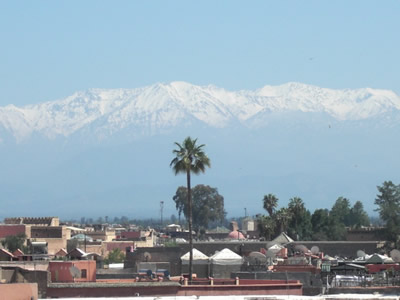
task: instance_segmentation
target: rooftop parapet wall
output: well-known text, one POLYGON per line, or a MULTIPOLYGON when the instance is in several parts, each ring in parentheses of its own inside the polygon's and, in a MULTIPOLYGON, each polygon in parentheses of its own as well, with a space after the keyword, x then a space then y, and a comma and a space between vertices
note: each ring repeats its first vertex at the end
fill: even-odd
POLYGON ((384 235, 386 229, 382 228, 377 228, 365 227, 367 228, 352 229, 348 229, 346 233, 346 240, 349 241, 372 241, 381 240, 384 235))
POLYGON ((59 226, 59 218, 57 217, 16 217, 12 218, 5 218, 4 221, 5 224, 15 224, 13 225, 20 224, 30 225, 43 226, 59 226))

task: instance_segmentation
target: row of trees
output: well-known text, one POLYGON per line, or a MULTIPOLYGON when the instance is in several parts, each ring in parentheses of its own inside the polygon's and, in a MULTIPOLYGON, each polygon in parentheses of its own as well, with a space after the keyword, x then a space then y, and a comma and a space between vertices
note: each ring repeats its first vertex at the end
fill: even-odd
MULTIPOLYGON (((346 227, 358 228, 362 226, 369 226, 370 222, 369 218, 363 207, 362 202, 358 201, 352 206, 347 198, 339 197, 334 204, 331 209, 316 209, 313 214, 307 209, 303 200, 298 197, 291 198, 287 207, 278 208, 279 201, 277 197, 272 194, 264 195, 263 206, 269 215, 258 216, 259 229, 262 235, 267 239, 271 239, 281 232, 286 232, 291 236, 299 240, 344 240, 346 233, 346 227)), ((217 189, 206 185, 197 185, 192 190, 192 208, 193 216, 192 218, 193 228, 197 233, 202 229, 207 229, 212 222, 224 223, 226 214, 224 207, 224 197, 218 193, 217 189)), ((186 187, 179 187, 173 197, 180 219, 182 212, 187 219, 189 215, 188 195, 186 187)))
MULTIPOLYGON (((364 209, 362 202, 358 201, 351 207, 350 202, 347 198, 339 197, 330 210, 326 209, 317 209, 312 214, 306 208, 302 199, 295 197, 290 200, 287 207, 283 207, 277 210, 278 204, 278 198, 272 194, 264 195, 263 205, 268 214, 258 218, 260 230, 265 237, 269 238, 283 231, 300 240, 344 240, 346 232, 346 227, 350 227, 357 228, 363 226, 370 226, 370 219, 364 209)), ((376 209, 384 227, 384 233, 383 240, 386 240, 386 248, 391 249, 400 247, 400 185, 396 185, 391 181, 385 181, 382 185, 377 187, 378 191, 375 201, 376 209)))
POLYGON ((316 209, 313 214, 306 208, 302 199, 298 197, 294 197, 290 199, 287 207, 283 207, 277 210, 279 199, 273 194, 264 195, 263 202, 263 208, 267 211, 268 215, 259 216, 258 221, 260 231, 265 238, 270 239, 282 232, 286 232, 291 236, 299 240, 344 240, 346 232, 346 227, 355 227, 368 226, 370 222, 369 218, 363 207, 362 203, 358 201, 351 207, 350 202, 347 198, 339 197, 331 209, 316 209))
MULTIPOLYGON (((364 209, 362 202, 358 201, 351 207, 348 198, 339 197, 331 209, 316 209, 312 215, 306 208, 302 199, 298 197, 291 198, 288 205, 277 210, 278 204, 278 198, 272 194, 267 194, 263 200, 263 205, 268 214, 259 217, 260 231, 269 239, 274 234, 285 231, 299 240, 339 240, 344 238, 347 226, 354 227, 367 226, 371 223, 364 209)), ((193 208, 191 182, 191 173, 197 174, 205 172, 206 167, 210 167, 210 160, 204 151, 204 145, 197 145, 197 140, 187 137, 182 144, 176 142, 177 149, 173 150, 174 157, 170 164, 176 175, 183 172, 186 176, 186 188, 180 187, 173 199, 179 214, 184 213, 188 221, 189 232, 192 232, 193 216, 193 208)), ((383 185, 378 187, 379 193, 375 201, 380 216, 386 226, 386 237, 390 246, 397 248, 400 243, 400 186, 385 181, 383 185)), ((223 206, 223 198, 218 194, 217 190, 207 186, 197 186, 193 190, 197 212, 195 216, 195 223, 198 228, 202 221, 204 226, 208 225, 208 219, 218 219, 226 215, 223 206)), ((189 280, 192 281, 192 273, 193 247, 192 236, 190 233, 189 244, 190 251, 189 270, 189 280)))
MULTIPOLYGON (((317 209, 312 213, 306 208, 302 199, 298 197, 291 198, 287 207, 283 207, 278 210, 278 198, 272 194, 264 195, 263 206, 269 215, 259 216, 260 230, 267 239, 280 232, 285 231, 298 239, 307 240, 339 240, 344 238, 347 227, 370 226, 370 220, 364 209, 362 202, 357 200, 352 207, 348 198, 339 197, 331 209, 317 209)), ((217 189, 202 185, 197 186, 191 190, 191 173, 198 174, 205 171, 205 167, 210 167, 210 161, 203 149, 205 145, 196 145, 197 140, 187 137, 182 144, 175 143, 178 149, 173 150, 175 157, 170 164, 176 174, 181 173, 186 174, 187 187, 179 187, 173 199, 180 216, 183 212, 188 221, 189 228, 191 232, 193 222, 197 230, 201 227, 207 228, 210 221, 223 220, 226 214, 223 205, 223 197, 217 193, 217 189), (192 211, 196 211, 194 217, 192 211)), ((400 234, 400 187, 389 181, 385 181, 382 186, 378 186, 379 193, 375 202, 380 217, 385 223, 387 230, 386 238, 397 246, 400 234)))

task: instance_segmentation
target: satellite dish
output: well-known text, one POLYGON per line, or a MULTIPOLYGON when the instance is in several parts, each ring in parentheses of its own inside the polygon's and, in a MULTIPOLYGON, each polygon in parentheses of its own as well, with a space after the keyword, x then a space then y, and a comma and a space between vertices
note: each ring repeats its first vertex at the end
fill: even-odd
POLYGON ((400 251, 396 249, 393 249, 390 253, 390 257, 394 260, 392 261, 399 262, 400 262, 400 251))
POLYGON ((148 262, 150 259, 151 261, 151 254, 148 252, 144 252, 144 255, 143 253, 145 261, 148 262))
POLYGON ((251 252, 248 257, 248 260, 251 265, 255 265, 264 264, 267 262, 267 256, 259 252, 255 251, 253 252, 251 252))
POLYGON ((311 252, 313 255, 317 255, 321 252, 320 251, 318 246, 312 246, 311 251, 311 252))
POLYGON ((295 250, 305 254, 305 253, 309 252, 308 248, 306 246, 302 245, 296 245, 295 248, 295 250))
POLYGON ((357 253, 357 257, 360 258, 367 256, 366 255, 366 253, 362 250, 358 250, 357 253))
POLYGON ((75 278, 79 278, 81 277, 81 273, 80 269, 76 268, 78 267, 73 266, 72 265, 69 269, 71 275, 75 280, 75 278))

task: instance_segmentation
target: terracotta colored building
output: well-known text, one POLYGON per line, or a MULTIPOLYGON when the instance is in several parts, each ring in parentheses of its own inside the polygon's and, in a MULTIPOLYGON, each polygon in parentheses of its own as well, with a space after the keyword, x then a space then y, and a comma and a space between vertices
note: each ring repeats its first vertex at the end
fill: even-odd
POLYGON ((93 260, 77 260, 75 261, 53 261, 49 262, 49 270, 51 274, 51 282, 96 282, 96 262, 93 260))
POLYGON ((67 242, 71 237, 71 230, 64 226, 59 226, 59 219, 55 217, 29 218, 25 217, 19 217, 15 218, 7 218, 4 220, 5 224, 0 225, 0 240, 5 238, 8 236, 14 236, 20 234, 25 234, 28 242, 47 242, 47 251, 49 255, 53 255, 63 248, 67 248, 67 242))
POLYGON ((8 236, 14 236, 20 234, 26 234, 27 236, 26 227, 25 225, 0 225, 0 239, 3 239, 7 237, 8 236))

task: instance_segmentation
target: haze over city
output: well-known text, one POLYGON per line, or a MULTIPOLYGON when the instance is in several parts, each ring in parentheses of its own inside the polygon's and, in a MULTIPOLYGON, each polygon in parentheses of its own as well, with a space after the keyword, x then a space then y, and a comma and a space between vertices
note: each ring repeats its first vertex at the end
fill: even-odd
POLYGON ((245 4, 238 1, 164 2, 108 1, 20 2, 0 3, 0 136, 1 142, 0 187, 3 193, 0 217, 28 215, 57 215, 63 218, 104 215, 138 217, 159 217, 159 201, 165 201, 165 215, 176 214, 172 197, 178 186, 185 185, 185 176, 174 176, 169 166, 175 141, 181 142, 186 136, 199 137, 211 159, 212 167, 206 173, 194 178, 194 184, 204 183, 217 188, 224 197, 228 216, 242 215, 245 207, 251 215, 262 212, 262 196, 274 192, 285 205, 290 197, 300 196, 310 210, 331 207, 339 196, 346 196, 353 202, 361 200, 369 214, 373 213, 376 187, 387 179, 399 184, 398 134, 400 117, 400 57, 398 1, 354 1, 350 2, 292 1, 254 1, 245 4))

